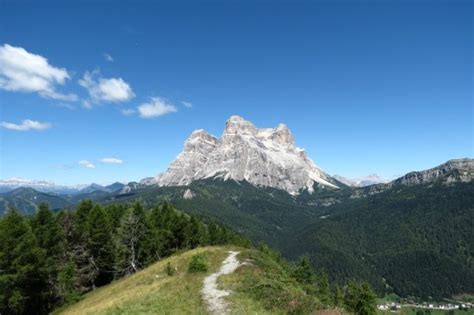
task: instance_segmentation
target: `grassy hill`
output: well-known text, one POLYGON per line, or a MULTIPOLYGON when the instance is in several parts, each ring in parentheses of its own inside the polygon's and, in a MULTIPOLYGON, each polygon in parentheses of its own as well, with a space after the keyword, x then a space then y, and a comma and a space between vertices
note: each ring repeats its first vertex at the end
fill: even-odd
POLYGON ((232 314, 285 314, 291 312, 308 313, 319 307, 319 301, 314 296, 307 294, 299 284, 289 276, 285 268, 270 256, 256 249, 249 249, 232 246, 219 246, 199 248, 176 254, 160 261, 130 276, 119 280, 86 294, 80 302, 57 310, 53 314, 92 314, 96 315, 103 314, 208 314, 207 305, 200 296, 204 278, 218 269, 230 250, 239 251, 238 260, 244 263, 234 273, 220 277, 218 281, 223 288, 232 290, 232 294, 228 298, 232 314), (205 273, 188 273, 187 269, 192 256, 197 254, 203 255, 209 270, 205 273), (166 271, 168 263, 177 271, 170 277, 166 271))

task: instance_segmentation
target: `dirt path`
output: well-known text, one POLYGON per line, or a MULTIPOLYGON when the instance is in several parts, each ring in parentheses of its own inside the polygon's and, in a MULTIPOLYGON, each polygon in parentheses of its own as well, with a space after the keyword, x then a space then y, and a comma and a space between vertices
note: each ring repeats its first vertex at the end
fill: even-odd
POLYGON ((220 276, 232 273, 239 267, 240 263, 236 257, 240 253, 235 251, 229 251, 229 256, 223 261, 220 270, 210 275, 204 279, 204 285, 201 291, 204 299, 208 304, 208 308, 210 313, 215 314, 228 314, 228 304, 223 298, 227 296, 232 292, 226 290, 222 290, 218 289, 217 281, 220 276))

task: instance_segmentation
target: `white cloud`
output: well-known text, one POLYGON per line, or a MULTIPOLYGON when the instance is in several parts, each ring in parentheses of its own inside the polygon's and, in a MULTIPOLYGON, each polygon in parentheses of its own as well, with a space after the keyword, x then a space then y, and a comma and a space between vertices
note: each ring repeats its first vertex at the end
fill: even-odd
POLYGON ((91 107, 91 102, 94 103, 108 102, 113 103, 125 102, 131 99, 135 96, 130 85, 121 78, 95 78, 98 74, 98 72, 86 72, 81 80, 79 80, 79 84, 83 87, 88 90, 91 100, 87 100, 82 103, 86 107, 91 107))
POLYGON ((180 102, 187 108, 192 108, 193 106, 194 105, 190 102, 184 101, 180 102))
POLYGON ((140 105, 137 109, 141 118, 153 118, 157 117, 171 113, 177 112, 177 108, 172 104, 169 103, 165 100, 159 97, 153 97, 150 102, 140 105))
POLYGON ((101 164, 102 163, 111 164, 123 164, 123 160, 116 158, 110 157, 106 157, 108 158, 104 158, 100 159, 101 164))
POLYGON ((39 130, 43 130, 51 128, 51 124, 49 123, 41 123, 41 122, 28 119, 21 121, 21 124, 18 124, 6 122, 2 122, 0 123, 0 127, 2 128, 19 131, 39 130))
POLYGON ((78 164, 85 167, 85 168, 89 168, 92 169, 96 167, 95 164, 87 160, 82 160, 78 162, 78 164))
POLYGON ((106 61, 113 62, 114 60, 114 58, 108 53, 104 53, 103 55, 106 60, 106 61))
POLYGON ((42 56, 31 53, 20 47, 16 47, 6 44, 0 47, 0 88, 9 91, 29 92, 38 93, 41 97, 67 101, 73 101, 77 100, 77 95, 73 94, 63 94, 56 91, 56 86, 64 84, 70 77, 66 69, 62 68, 57 68, 49 64, 48 60, 42 56))

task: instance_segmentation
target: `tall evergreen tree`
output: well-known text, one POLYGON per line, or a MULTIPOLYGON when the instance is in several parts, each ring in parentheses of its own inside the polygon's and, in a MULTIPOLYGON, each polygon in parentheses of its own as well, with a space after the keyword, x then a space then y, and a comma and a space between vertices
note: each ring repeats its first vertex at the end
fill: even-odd
POLYGON ((322 271, 317 274, 316 279, 317 294, 322 304, 327 307, 331 305, 332 303, 331 291, 330 290, 328 276, 326 272, 322 271))
POLYGON ((357 315, 372 315, 376 314, 376 296, 368 283, 363 283, 361 284, 351 280, 348 284, 346 292, 344 299, 344 303, 347 310, 357 315))
POLYGON ((118 275, 128 275, 136 272, 144 263, 147 257, 145 243, 145 238, 147 235, 147 228, 144 211, 142 207, 139 203, 137 203, 126 213, 122 219, 118 234, 117 254, 116 271, 118 275))
POLYGON ((91 263, 94 269, 92 283, 93 287, 100 286, 109 283, 113 278, 114 252, 114 246, 112 236, 112 232, 110 220, 107 214, 100 205, 95 205, 90 211, 87 218, 87 240, 91 263))
POLYGON ((52 309, 53 304, 56 302, 58 294, 56 285, 58 274, 61 269, 61 259, 64 252, 64 246, 63 235, 60 227, 53 214, 49 209, 47 204, 43 203, 42 202, 32 221, 32 228, 36 238, 37 244, 45 253, 45 269, 44 271, 47 277, 47 290, 46 297, 48 309, 52 309))
POLYGON ((48 294, 46 274, 44 273, 45 267, 45 258, 44 251, 37 246, 36 240, 31 228, 23 216, 19 214, 16 210, 9 210, 0 221, 0 314, 43 314, 47 312, 47 298, 48 294))
POLYGON ((313 285, 315 280, 315 275, 310 261, 309 256, 305 255, 301 257, 297 263, 293 271, 293 278, 294 278, 299 282, 306 285, 313 285))

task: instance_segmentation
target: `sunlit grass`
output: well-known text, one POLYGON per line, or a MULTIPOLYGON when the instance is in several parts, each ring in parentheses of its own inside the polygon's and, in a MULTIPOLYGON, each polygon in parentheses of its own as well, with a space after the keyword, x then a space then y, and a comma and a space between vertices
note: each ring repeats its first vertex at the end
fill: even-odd
POLYGON ((68 307, 58 310, 55 314, 95 314, 207 314, 207 305, 202 301, 200 292, 204 277, 218 269, 221 263, 225 258, 230 247, 205 247, 174 255, 155 264, 131 276, 112 283, 87 294, 82 301, 68 307), (186 273, 190 257, 196 254, 203 254, 209 267, 208 273, 186 273), (167 276, 165 267, 168 262, 178 269, 173 276, 167 276))

